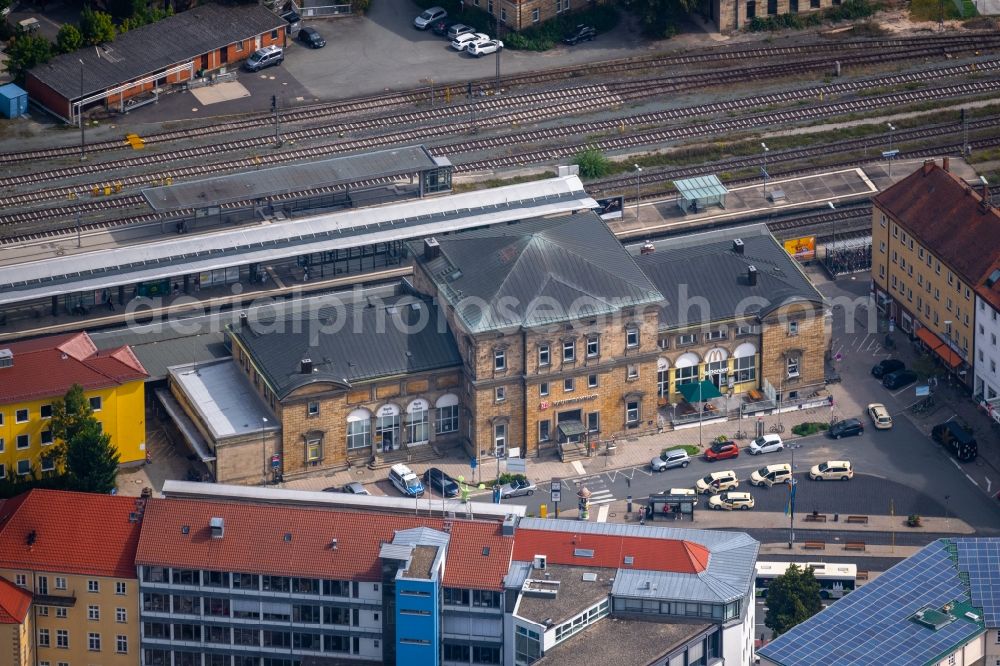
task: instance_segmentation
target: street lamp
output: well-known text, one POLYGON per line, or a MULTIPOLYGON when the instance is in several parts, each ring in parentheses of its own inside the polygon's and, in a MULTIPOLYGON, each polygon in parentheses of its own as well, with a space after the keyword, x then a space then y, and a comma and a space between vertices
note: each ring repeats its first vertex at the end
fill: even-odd
POLYGON ((895 126, 890 122, 886 122, 889 131, 888 140, 888 153, 889 169, 888 174, 891 179, 891 167, 893 156, 892 151, 893 153, 892 144, 893 133, 896 129, 895 126))
POLYGON ((636 199, 636 222, 639 223, 640 197, 640 176, 643 169, 637 164, 633 164, 636 171, 636 190, 637 194, 636 199))
POLYGON ((84 162, 86 158, 85 151, 85 128, 83 116, 83 108, 84 86, 83 82, 85 65, 82 59, 78 59, 80 64, 80 100, 78 104, 78 113, 81 135, 81 147, 80 160, 84 162))
POLYGON ((763 150, 763 165, 762 172, 763 176, 764 192, 764 199, 766 205, 767 193, 767 186, 768 174, 766 168, 766 160, 767 154, 769 150, 765 143, 761 142, 761 146, 763 150))
MULTIPOLYGON (((836 241, 836 230, 835 226, 836 218, 834 214, 831 218, 831 232, 832 240, 826 252, 827 265, 832 275, 833 271, 832 256, 832 251, 836 241)), ((828 201, 828 207, 835 212, 836 208, 832 201, 828 201)))
POLYGON ((262 485, 267 486, 267 466, 266 443, 266 435, 265 431, 268 421, 267 417, 261 417, 262 423, 262 458, 263 462, 262 479, 262 485))

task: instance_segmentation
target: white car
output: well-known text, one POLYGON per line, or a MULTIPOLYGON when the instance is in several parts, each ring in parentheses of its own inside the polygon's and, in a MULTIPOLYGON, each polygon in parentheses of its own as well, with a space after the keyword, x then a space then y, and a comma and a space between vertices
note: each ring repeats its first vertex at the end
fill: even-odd
POLYGON ((885 406, 879 403, 872 403, 867 406, 868 413, 876 429, 891 429, 893 426, 893 421, 885 406))
POLYGON ((465 33, 455 38, 450 44, 452 48, 460 52, 465 50, 474 44, 489 41, 489 36, 483 33, 465 33))
POLYGON ((731 470, 718 472, 713 472, 698 480, 695 485, 695 490, 700 493, 705 494, 714 493, 739 487, 739 481, 735 471, 731 470))
POLYGON ((768 434, 757 438, 752 442, 749 448, 750 455, 756 455, 773 452, 779 452, 783 450, 783 442, 781 437, 776 434, 768 434))
POLYGON ((469 45, 466 49, 469 54, 478 57, 494 53, 503 49, 503 42, 499 40, 489 40, 469 45))
POLYGON ((825 480, 839 480, 846 481, 852 478, 854 474, 854 470, 850 461, 842 461, 828 461, 812 467, 809 473, 809 477, 814 480, 820 481, 825 480))
POLYGON ((715 510, 748 510, 753 508, 755 503, 753 498, 750 493, 744 492, 726 492, 709 497, 708 507, 715 510))
POLYGON ((440 7, 436 6, 427 9, 414 19, 414 26, 418 29, 425 30, 431 26, 436 21, 443 19, 447 17, 447 11, 440 7))

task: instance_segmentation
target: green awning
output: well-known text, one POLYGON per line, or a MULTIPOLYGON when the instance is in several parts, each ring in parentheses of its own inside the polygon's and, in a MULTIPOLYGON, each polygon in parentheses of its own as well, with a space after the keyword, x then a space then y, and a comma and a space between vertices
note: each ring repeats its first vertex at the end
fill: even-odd
POLYGON ((722 395, 713 383, 707 380, 683 384, 678 387, 687 402, 691 403, 704 402, 716 398, 722 397, 722 395))
POLYGON ((567 420, 559 423, 558 428, 563 435, 567 437, 585 434, 586 430, 582 422, 578 420, 567 420))

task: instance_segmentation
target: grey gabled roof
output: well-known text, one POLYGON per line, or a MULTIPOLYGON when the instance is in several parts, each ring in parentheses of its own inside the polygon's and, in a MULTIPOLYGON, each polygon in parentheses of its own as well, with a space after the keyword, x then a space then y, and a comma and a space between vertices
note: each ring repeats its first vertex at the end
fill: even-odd
POLYGON ((431 301, 411 296, 399 295, 351 303, 326 306, 259 325, 250 322, 232 327, 234 334, 250 353, 259 370, 280 400, 299 387, 316 382, 330 382, 347 386, 361 381, 458 366, 462 363, 454 339, 438 309, 431 301), (304 358, 312 361, 314 371, 308 375, 300 373, 300 363, 304 358))
POLYGON ((600 218, 592 211, 562 216, 527 220, 514 225, 490 227, 437 238, 441 251, 440 256, 429 261, 424 258, 422 243, 412 243, 411 248, 438 287, 440 293, 455 309, 465 328, 473 333, 517 327, 534 327, 596 314, 612 313, 624 307, 660 302, 662 296, 600 218))
MULTIPOLYGON (((126 32, 107 45, 86 48, 59 56, 30 70, 31 75, 67 99, 80 98, 81 81, 80 60, 84 62, 83 92, 85 96, 193 59, 203 54, 284 26, 287 22, 261 5, 224 6, 215 4, 204 4, 151 24, 126 32)), ((253 51, 246 50, 245 56, 253 51)))
MULTIPOLYGON (((806 277, 796 262, 773 237, 763 223, 736 228, 689 235, 654 242, 655 252, 635 257, 639 267, 665 296, 661 309, 660 328, 671 328, 702 324, 748 314, 763 316, 778 306, 794 301, 823 302, 823 298, 806 277), (751 264, 757 268, 757 285, 750 286, 747 279, 748 268, 751 264), (733 249, 733 241, 738 238, 744 242, 744 254, 737 254, 733 249), (696 305, 684 307, 695 300, 707 303, 707 312, 696 305)), ((635 246, 632 252, 639 253, 641 247, 635 246)))

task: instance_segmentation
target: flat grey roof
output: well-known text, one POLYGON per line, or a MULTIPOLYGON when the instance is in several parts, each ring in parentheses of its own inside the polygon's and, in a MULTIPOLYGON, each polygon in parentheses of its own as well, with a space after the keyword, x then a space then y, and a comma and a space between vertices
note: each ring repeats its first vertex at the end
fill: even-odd
POLYGON ((649 666, 653 664, 662 664, 662 658, 709 629, 712 625, 696 623, 664 623, 606 617, 551 649, 539 660, 534 663, 540 666, 578 666, 582 664, 598 664, 602 666, 649 666))
POLYGON ((243 374, 238 369, 230 357, 201 364, 188 364, 169 368, 170 376, 188 399, 189 404, 198 414, 203 425, 208 428, 215 440, 261 432, 262 428, 266 429, 264 418, 277 429, 277 420, 243 374))
POLYGON ((608 597, 610 590, 610 582, 615 576, 616 569, 596 567, 557 565, 552 565, 543 570, 532 571, 529 580, 539 580, 549 583, 559 581, 558 591, 555 597, 535 596, 522 592, 515 613, 519 617, 542 624, 549 620, 554 624, 559 624, 577 615, 587 608, 608 597), (582 578, 587 573, 596 575, 595 581, 587 581, 582 578))
POLYGON ((365 181, 368 186, 372 181, 437 168, 441 165, 423 145, 371 152, 297 164, 280 166, 164 186, 144 188, 140 191, 151 207, 158 212, 189 208, 201 208, 254 198, 264 198, 276 195, 341 184, 345 185, 365 181))
POLYGON ((472 227, 500 224, 592 208, 598 204, 585 192, 578 176, 568 176, 477 191, 307 217, 288 221, 203 234, 161 238, 151 242, 0 266, 0 305, 157 279, 260 262, 270 262, 302 254, 438 235, 472 227))
POLYGON ((32 68, 29 74, 68 99, 80 99, 81 79, 80 60, 84 62, 83 92, 85 96, 193 59, 203 54, 276 29, 283 29, 287 22, 261 5, 226 6, 215 4, 204 4, 156 22, 119 34, 111 44, 85 48, 53 58, 47 63, 32 68))
POLYGON ((701 176, 673 181, 675 187, 683 198, 687 200, 702 199, 720 196, 727 194, 728 190, 721 182, 718 177, 714 175, 701 176))

